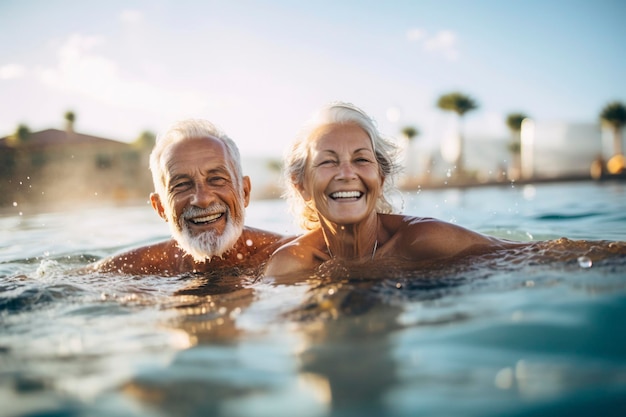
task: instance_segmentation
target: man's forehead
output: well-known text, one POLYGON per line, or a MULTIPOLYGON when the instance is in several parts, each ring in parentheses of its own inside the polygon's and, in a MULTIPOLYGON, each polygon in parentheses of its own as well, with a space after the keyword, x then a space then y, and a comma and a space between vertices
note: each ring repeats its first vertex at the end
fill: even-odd
POLYGON ((233 162, 230 157, 223 142, 213 137, 201 137, 186 139, 175 143, 166 148, 161 159, 165 173, 171 175, 177 173, 173 171, 182 171, 196 167, 203 166, 218 168, 233 168, 233 162))

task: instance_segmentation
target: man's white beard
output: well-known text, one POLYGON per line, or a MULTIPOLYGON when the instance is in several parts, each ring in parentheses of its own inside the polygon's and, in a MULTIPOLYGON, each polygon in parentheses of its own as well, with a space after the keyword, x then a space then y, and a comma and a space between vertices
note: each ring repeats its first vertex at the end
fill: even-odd
POLYGON ((196 262, 204 262, 216 256, 220 257, 229 250, 232 249, 243 232, 244 218, 234 219, 230 216, 230 211, 228 207, 220 204, 216 204, 204 209, 200 209, 193 207, 187 207, 179 219, 178 225, 173 221, 169 222, 170 229, 173 237, 184 251, 193 257, 196 262), (206 215, 213 213, 221 210, 225 210, 225 216, 228 216, 225 229, 221 235, 215 230, 210 230, 203 232, 196 236, 193 236, 185 219, 192 217, 206 215))

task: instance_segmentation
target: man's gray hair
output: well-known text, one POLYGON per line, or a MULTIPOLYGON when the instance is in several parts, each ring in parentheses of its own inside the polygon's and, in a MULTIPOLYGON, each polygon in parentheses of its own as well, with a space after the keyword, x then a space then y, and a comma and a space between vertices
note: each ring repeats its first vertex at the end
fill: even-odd
POLYGON ((165 187, 165 167, 163 166, 162 155, 168 147, 182 141, 191 139, 211 137, 221 141, 224 145, 235 169, 235 177, 234 182, 237 189, 241 188, 243 179, 240 152, 234 141, 230 138, 220 129, 209 121, 201 119, 187 119, 176 122, 172 125, 164 132, 158 136, 154 147, 150 155, 150 162, 149 164, 152 175, 155 190, 163 199, 167 193, 165 187))

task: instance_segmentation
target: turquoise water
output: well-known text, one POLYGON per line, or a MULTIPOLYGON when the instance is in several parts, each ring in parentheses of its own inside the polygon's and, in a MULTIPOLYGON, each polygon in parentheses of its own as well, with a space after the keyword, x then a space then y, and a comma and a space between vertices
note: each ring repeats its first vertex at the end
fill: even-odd
MULTIPOLYGON (((167 228, 148 205, 88 208, 39 213, 19 205, 5 210, 0 220, 0 416, 546 416, 623 416, 626 403, 626 249, 610 241, 626 241, 626 185, 622 183, 581 183, 417 191, 400 195, 406 213, 441 218, 481 232, 517 240, 547 240, 551 243, 501 256, 469 259, 453 265, 437 264, 400 274, 390 266, 344 275, 329 272, 296 285, 276 285, 270 280, 253 283, 255 277, 227 277, 218 281, 209 276, 135 277, 108 275, 79 275, 71 271, 112 253, 167 238, 167 228)), ((247 224, 284 233, 296 233, 282 201, 254 201, 249 208, 247 224)))

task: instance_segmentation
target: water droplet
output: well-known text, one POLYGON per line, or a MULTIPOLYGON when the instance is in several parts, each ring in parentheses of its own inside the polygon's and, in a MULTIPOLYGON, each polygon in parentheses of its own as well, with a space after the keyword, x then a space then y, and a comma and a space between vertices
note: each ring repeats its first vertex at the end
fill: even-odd
POLYGON ((253 241, 251 239, 247 239, 246 241, 246 245, 248 246, 252 246, 253 245, 253 241))
POLYGON ((498 371, 495 377, 494 383, 497 388, 505 390, 511 388, 513 384, 513 375, 514 377, 513 370, 509 366, 498 371))
POLYGON ((17 202, 13 202, 13 206, 16 207, 17 207, 18 203, 17 202))
POLYGON ((585 256, 582 256, 578 257, 578 263, 581 268, 588 268, 592 267, 593 262, 592 261, 589 257, 585 256))
POLYGON ((238 260, 242 260, 244 256, 242 255, 244 254, 239 253, 238 252, 236 256, 238 260))

